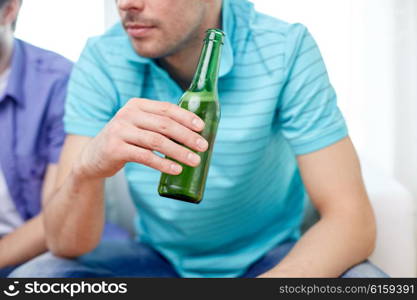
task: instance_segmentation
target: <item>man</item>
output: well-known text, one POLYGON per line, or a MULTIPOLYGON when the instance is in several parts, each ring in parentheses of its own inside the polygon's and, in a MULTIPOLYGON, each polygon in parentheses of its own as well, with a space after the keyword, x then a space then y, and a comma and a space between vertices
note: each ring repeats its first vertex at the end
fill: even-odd
POLYGON ((56 166, 65 135, 62 119, 64 111, 64 101, 67 83, 72 65, 68 60, 54 53, 37 48, 13 37, 13 33, 18 12, 21 4, 19 0, 0 0, 0 20, 1 24, 0 41, 0 181, 0 277, 6 276, 17 265, 46 251, 46 245, 43 226, 40 215, 41 199, 46 199, 53 189, 57 170, 56 166))
POLYGON ((374 216, 362 182, 358 160, 337 106, 335 93, 329 82, 324 64, 317 46, 305 27, 299 24, 289 24, 256 12, 250 3, 242 0, 117 0, 123 26, 118 24, 103 36, 90 40, 74 70, 70 82, 65 122, 68 134, 61 159, 55 193, 45 209, 45 225, 48 246, 54 255, 45 254, 15 271, 12 276, 78 276, 285 277, 386 276, 383 272, 364 260, 373 252, 375 236, 374 216), (221 28, 227 33, 220 70, 219 89, 222 115, 203 202, 197 205, 159 197, 156 190, 161 172, 179 175, 182 166, 153 153, 157 151, 190 166, 199 165, 199 159, 188 148, 203 152, 208 145, 198 134, 204 125, 197 116, 174 105, 192 79, 199 56, 205 31, 216 26, 221 28), (98 244, 104 221, 103 181, 124 167, 139 217, 137 222, 138 240, 133 242, 98 244), (300 225, 307 192, 322 218, 300 238, 300 225), (66 261, 58 257, 80 258, 66 261))

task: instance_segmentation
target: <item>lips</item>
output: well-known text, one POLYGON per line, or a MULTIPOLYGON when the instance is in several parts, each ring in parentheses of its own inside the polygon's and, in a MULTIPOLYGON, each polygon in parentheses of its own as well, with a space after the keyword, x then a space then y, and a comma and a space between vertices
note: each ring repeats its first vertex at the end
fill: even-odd
POLYGON ((129 36, 136 38, 139 38, 144 37, 150 34, 150 32, 154 30, 156 28, 155 26, 143 25, 129 25, 129 24, 125 26, 125 28, 129 36))

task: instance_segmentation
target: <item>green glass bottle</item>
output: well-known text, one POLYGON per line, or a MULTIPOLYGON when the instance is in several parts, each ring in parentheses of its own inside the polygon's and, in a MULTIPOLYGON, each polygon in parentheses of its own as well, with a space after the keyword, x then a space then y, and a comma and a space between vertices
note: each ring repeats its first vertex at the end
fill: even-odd
POLYGON ((178 175, 173 175, 162 173, 158 190, 159 195, 165 197, 198 204, 202 200, 203 196, 212 153, 214 143, 220 118, 220 105, 218 99, 218 95, 217 84, 220 65, 222 47, 225 34, 220 29, 208 29, 199 62, 193 81, 189 89, 184 93, 179 102, 179 106, 196 114, 205 122, 205 127, 200 134, 208 141, 209 146, 207 151, 203 152, 192 151, 199 155, 201 159, 200 163, 197 167, 193 167, 180 163, 172 158, 165 157, 180 164, 183 169, 182 173, 178 175))

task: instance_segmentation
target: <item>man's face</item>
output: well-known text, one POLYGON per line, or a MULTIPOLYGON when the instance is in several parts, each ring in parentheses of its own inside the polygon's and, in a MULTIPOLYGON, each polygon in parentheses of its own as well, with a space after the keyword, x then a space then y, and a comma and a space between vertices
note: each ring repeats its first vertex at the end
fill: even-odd
POLYGON ((202 24, 205 13, 205 0, 117 0, 118 9, 125 29, 128 34, 137 53, 144 57, 155 58, 159 58, 171 55, 180 50, 190 42, 198 38, 199 30, 202 24))
POLYGON ((21 2, 21 0, 0 0, 0 35, 1 41, 7 33, 11 31, 14 31, 18 13, 20 8, 21 2))

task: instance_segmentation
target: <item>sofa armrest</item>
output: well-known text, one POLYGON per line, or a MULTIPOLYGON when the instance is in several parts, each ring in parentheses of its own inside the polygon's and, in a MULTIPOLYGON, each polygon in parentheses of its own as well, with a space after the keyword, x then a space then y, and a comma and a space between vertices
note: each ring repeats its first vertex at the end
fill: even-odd
POLYGON ((383 174, 375 167, 366 162, 362 162, 362 170, 367 191, 375 213, 377 226, 377 238, 375 252, 371 255, 370 260, 377 265, 392 277, 417 277, 417 259, 416 222, 417 218, 416 211, 416 201, 408 190, 393 178, 383 174))

